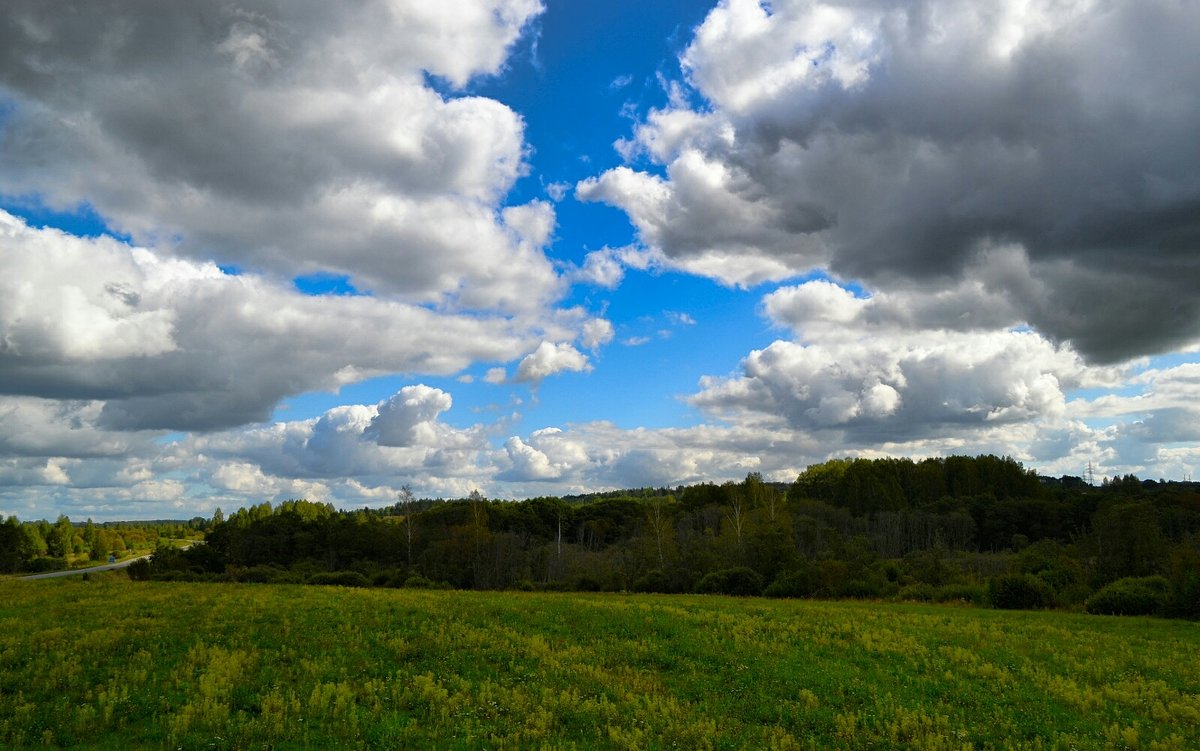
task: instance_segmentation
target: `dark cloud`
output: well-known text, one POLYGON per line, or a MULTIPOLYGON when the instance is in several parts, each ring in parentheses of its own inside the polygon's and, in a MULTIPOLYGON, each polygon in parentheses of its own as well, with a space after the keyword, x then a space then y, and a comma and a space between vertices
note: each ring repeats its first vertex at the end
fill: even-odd
POLYGON ((1057 341, 1068 340, 1095 361, 1114 361, 1167 350, 1200 336, 1200 178, 1200 91, 1193 82, 1200 79, 1200 6, 1164 0, 1130 3, 1034 3, 997 6, 940 2, 918 4, 774 2, 769 16, 751 0, 731 0, 714 10, 682 58, 690 80, 712 109, 689 114, 682 103, 652 115, 638 131, 638 142, 669 171, 650 201, 645 175, 608 173, 585 187, 585 196, 625 207, 646 241, 682 268, 736 282, 745 266, 781 262, 776 279, 820 265, 883 290, 954 285, 980 268, 980 256, 998 246, 1016 247, 1025 259, 1024 280, 987 280, 1020 317, 1057 341), (721 219, 718 233, 687 232, 698 213, 721 219), (688 165, 707 164, 707 193, 695 192, 688 165), (727 256, 723 264, 698 263, 716 253, 727 256))

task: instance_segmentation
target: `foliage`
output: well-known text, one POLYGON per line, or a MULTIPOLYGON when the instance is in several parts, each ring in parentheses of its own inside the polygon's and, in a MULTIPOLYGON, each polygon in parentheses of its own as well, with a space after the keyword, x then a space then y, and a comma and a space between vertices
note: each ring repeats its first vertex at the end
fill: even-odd
POLYGON ((761 575, 747 567, 734 567, 713 572, 706 575, 696 584, 696 593, 736 595, 743 596, 753 596, 762 593, 763 583, 761 575))
POLYGON ((262 503, 208 519, 127 528, 68 521, 21 523, 13 517, 0 524, 0 569, 76 566, 112 545, 127 551, 205 531, 205 542, 184 550, 160 543, 147 571, 141 566, 132 573, 160 580, 287 583, 337 580, 338 572, 356 571, 370 587, 399 588, 410 582, 484 591, 485 589, 692 592, 761 591, 771 596, 982 602, 981 594, 995 576, 1032 576, 1041 582, 998 593, 997 601, 1078 608, 1102 586, 1124 577, 1166 576, 1172 583, 1165 614, 1198 617, 1200 588, 1200 483, 1163 483, 1119 477, 1096 489, 1079 479, 1038 477, 1010 458, 960 456, 914 461, 908 459, 840 459, 811 466, 788 487, 751 472, 742 482, 619 491, 565 498, 540 497, 520 502, 490 501, 477 492, 458 500, 416 499, 406 488, 394 505, 338 512, 332 505, 292 499, 275 505, 262 503), (49 553, 70 547, 69 559, 47 559, 49 553), (746 569, 737 584, 728 571, 746 569))
POLYGON ((1107 615, 1152 615, 1160 612, 1166 604, 1170 589, 1170 585, 1166 578, 1159 576, 1134 578, 1130 577, 1120 579, 1107 585, 1086 600, 1085 609, 1088 613, 1107 615))
POLYGON ((1062 613, 1008 612, 920 605, 646 595, 444 592, 287 586, 135 583, 113 575, 90 580, 0 581, 0 747, 14 751, 51 748, 97 751, 116 748, 183 749, 599 748, 792 749, 1200 749, 1199 634, 1189 623, 1135 618, 1109 619, 1062 613))
POLYGON ((998 609, 1007 609, 1030 610, 1046 608, 1054 604, 1054 592, 1050 585, 1038 577, 1028 574, 1010 574, 992 578, 989 583, 988 594, 992 606, 998 609))
POLYGON ((309 584, 353 587, 364 587, 369 586, 369 582, 362 573, 355 571, 338 571, 336 572, 318 573, 311 576, 308 580, 309 584))

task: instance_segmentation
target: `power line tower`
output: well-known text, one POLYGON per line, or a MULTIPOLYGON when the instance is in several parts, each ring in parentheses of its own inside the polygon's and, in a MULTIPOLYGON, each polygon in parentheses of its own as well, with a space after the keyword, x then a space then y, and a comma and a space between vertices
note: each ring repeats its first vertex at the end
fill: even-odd
POLYGON ((1089 486, 1095 486, 1095 479, 1094 468, 1093 464, 1090 460, 1087 467, 1086 476, 1086 481, 1089 486))

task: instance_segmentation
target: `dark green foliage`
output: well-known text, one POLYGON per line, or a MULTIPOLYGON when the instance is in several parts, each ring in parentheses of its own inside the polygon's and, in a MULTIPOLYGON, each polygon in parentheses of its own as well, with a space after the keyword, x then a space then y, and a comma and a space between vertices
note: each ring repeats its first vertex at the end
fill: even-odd
POLYGON ((677 591, 667 573, 660 569, 653 569, 637 579, 635 579, 631 586, 631 590, 635 592, 646 592, 669 593, 677 591))
POLYGON ((1009 574, 992 578, 989 583, 988 596, 993 607, 999 609, 1017 609, 1030 610, 1047 608, 1054 604, 1054 590, 1043 580, 1029 574, 1009 574))
MULTIPOLYGON (((1077 607, 1100 585, 1128 576, 1168 575, 1172 589, 1166 612, 1183 615, 1200 611, 1194 572, 1200 572, 1200 484, 1139 482, 1125 477, 1097 489, 1075 478, 1039 478, 1011 459, 983 456, 936 459, 844 459, 811 466, 788 488, 751 473, 741 482, 611 492, 567 499, 542 497, 520 502, 489 501, 477 493, 462 500, 410 500, 387 508, 338 511, 326 504, 297 501, 252 506, 186 529, 206 528, 207 542, 184 550, 161 545, 150 566, 149 578, 254 582, 322 581, 337 572, 354 571, 373 587, 440 586, 469 589, 764 593, 773 597, 880 598, 981 603, 990 589, 997 607, 1077 607)), ((47 537, 64 541, 67 524, 8 522, 0 527, 0 565, 28 567, 29 558, 45 554, 47 537)), ((107 526, 74 524, 74 547, 126 550, 125 543, 106 538, 107 526)))
POLYGON ((975 605, 984 605, 987 601, 988 593, 984 587, 972 584, 948 584, 934 589, 934 601, 941 603, 952 602, 967 603, 975 605))
POLYGON ((1088 613, 1110 615, 1153 615, 1162 611, 1167 601, 1170 589, 1170 585, 1167 579, 1161 576, 1150 577, 1129 577, 1120 579, 1107 585, 1086 600, 1085 609, 1088 613))
POLYGON ((597 577, 586 575, 581 575, 575 579, 571 588, 575 591, 588 592, 598 592, 603 591, 604 587, 602 582, 597 577))
POLYGON ((822 586, 820 569, 812 564, 807 564, 796 569, 785 572, 776 578, 763 592, 764 596, 772 597, 795 598, 808 598, 817 596, 821 592, 822 586))
POLYGON ((760 594, 763 588, 762 576, 752 569, 745 567, 735 567, 713 572, 700 579, 696 586, 696 592, 704 594, 721 594, 743 596, 752 596, 760 594))
POLYGON ((936 588, 929 584, 923 582, 919 582, 902 588, 897 594, 897 599, 902 601, 919 602, 931 602, 935 601, 936 593, 936 588))
POLYGON ((365 587, 369 586, 368 580, 362 573, 355 571, 336 571, 334 572, 326 572, 314 574, 307 580, 309 584, 353 587, 365 587))
POLYGON ((150 562, 145 559, 139 559, 130 564, 125 570, 128 576, 131 580, 138 581, 148 580, 151 576, 152 571, 150 562))

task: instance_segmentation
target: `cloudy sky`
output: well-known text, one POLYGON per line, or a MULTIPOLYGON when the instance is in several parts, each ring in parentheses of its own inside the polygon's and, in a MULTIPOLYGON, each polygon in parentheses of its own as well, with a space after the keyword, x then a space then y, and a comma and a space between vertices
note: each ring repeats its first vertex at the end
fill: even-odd
POLYGON ((752 471, 786 482, 811 463, 839 456, 1008 454, 1043 473, 1184 479, 1200 471, 1200 7, 1190 0, 768 1, 377 0, 8 0, 0 17, 0 512, 27 518, 181 518, 299 496, 347 507, 389 504, 404 483, 421 496, 462 496, 476 488, 498 498, 737 479, 752 471))

